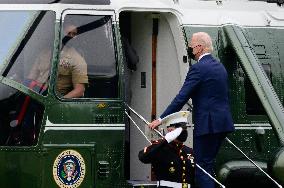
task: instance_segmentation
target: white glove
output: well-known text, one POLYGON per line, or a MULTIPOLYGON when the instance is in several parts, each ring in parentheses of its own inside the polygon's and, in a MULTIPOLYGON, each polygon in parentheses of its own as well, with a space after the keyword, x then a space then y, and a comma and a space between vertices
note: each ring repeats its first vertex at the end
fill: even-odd
POLYGON ((165 135, 165 138, 167 141, 169 143, 176 139, 181 133, 182 132, 182 128, 180 127, 178 128, 177 128, 174 130, 170 132, 165 135))

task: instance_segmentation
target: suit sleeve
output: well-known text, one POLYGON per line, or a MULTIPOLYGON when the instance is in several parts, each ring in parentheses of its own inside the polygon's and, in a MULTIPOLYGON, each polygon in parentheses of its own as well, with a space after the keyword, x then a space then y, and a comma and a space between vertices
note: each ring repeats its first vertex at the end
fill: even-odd
POLYGON ((185 80, 182 87, 179 92, 167 108, 160 117, 161 118, 163 118, 170 114, 171 114, 180 110, 184 106, 191 96, 195 89, 199 84, 201 81, 201 77, 199 69, 195 66, 193 65, 189 70, 188 72, 185 80))
POLYGON ((147 163, 151 163, 159 158, 159 152, 161 148, 162 148, 164 144, 167 144, 167 141, 165 139, 161 139, 161 140, 156 141, 151 145, 145 148, 139 152, 138 157, 140 161, 147 164, 147 163))

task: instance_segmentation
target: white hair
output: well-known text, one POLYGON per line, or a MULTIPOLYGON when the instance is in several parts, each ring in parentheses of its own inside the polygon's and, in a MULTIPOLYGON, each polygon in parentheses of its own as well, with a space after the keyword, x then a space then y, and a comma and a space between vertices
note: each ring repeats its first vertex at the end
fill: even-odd
POLYGON ((197 40, 199 44, 203 45, 205 47, 205 51, 210 53, 214 51, 213 50, 212 40, 208 33, 204 32, 196 32, 198 33, 194 33, 193 36, 196 37, 196 41, 197 40))

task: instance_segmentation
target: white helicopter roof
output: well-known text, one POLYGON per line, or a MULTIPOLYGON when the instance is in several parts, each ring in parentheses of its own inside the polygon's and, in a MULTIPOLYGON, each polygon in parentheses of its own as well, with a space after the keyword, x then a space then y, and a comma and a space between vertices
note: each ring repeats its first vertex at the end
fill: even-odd
POLYGON ((224 1, 220 0, 216 1, 210 0, 154 0, 156 1, 148 0, 112 0, 112 5, 115 6, 118 11, 128 10, 143 11, 172 12, 176 15, 182 24, 195 25, 199 25, 218 26, 226 24, 235 24, 245 26, 254 26, 258 27, 269 26, 284 26, 284 7, 280 6, 276 3, 268 3, 264 1, 235 0, 226 0, 224 1))
MULTIPOLYGON (((40 6, 43 10, 48 9, 60 10, 69 8, 70 9, 93 9, 114 10, 118 14, 123 11, 138 11, 161 12, 169 12, 175 14, 182 25, 186 25, 197 26, 201 25, 212 26, 220 26, 226 24, 233 24, 252 27, 284 27, 284 6, 278 3, 268 3, 264 1, 234 0, 170 0, 93 0, 36 0, 0 0, 1 7, 0 9, 4 9, 13 7, 16 9, 22 9, 23 7, 27 7, 27 9, 32 9, 40 6), (31 5, 32 2, 36 4, 41 3, 40 5, 31 5)), ((279 2, 282 0, 274 0, 279 2)))

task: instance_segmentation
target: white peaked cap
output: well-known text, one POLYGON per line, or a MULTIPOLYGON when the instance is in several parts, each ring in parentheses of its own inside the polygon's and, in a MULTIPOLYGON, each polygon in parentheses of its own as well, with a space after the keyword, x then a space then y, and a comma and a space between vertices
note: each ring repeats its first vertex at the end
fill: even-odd
POLYGON ((188 121, 189 111, 178 111, 180 112, 173 113, 167 116, 162 119, 161 123, 166 126, 170 126, 172 124, 179 123, 183 123, 181 122, 187 123, 188 121))

